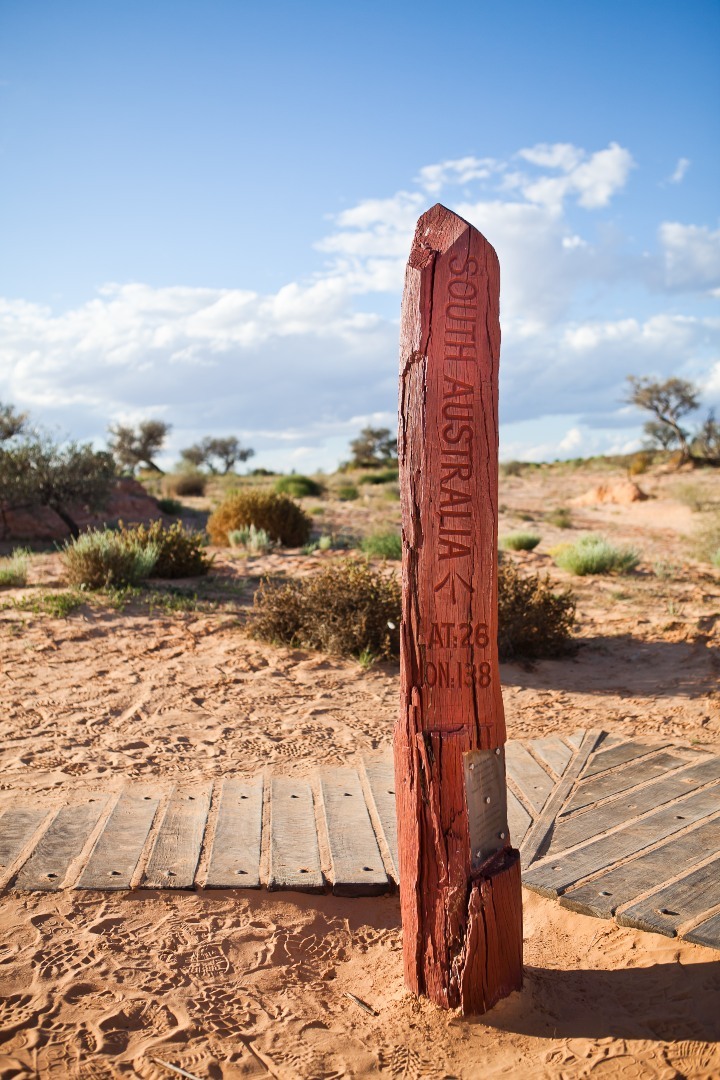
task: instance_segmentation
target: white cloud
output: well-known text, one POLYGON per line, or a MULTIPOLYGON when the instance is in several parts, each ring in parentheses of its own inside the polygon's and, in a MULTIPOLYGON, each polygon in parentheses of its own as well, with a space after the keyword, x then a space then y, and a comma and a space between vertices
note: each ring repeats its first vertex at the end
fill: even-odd
POLYGON ((437 190, 448 188, 447 203, 485 234, 500 254, 503 345, 501 368, 501 419, 523 435, 509 440, 515 456, 595 453, 632 441, 636 418, 622 414, 623 384, 628 373, 682 374, 702 382, 711 402, 720 399, 720 326, 703 312, 681 308, 679 296, 720 286, 720 234, 703 225, 661 224, 650 264, 664 267, 666 288, 675 292, 673 313, 657 310, 647 290, 650 272, 625 254, 622 239, 607 242, 586 234, 573 202, 603 221, 603 210, 622 190, 634 165, 631 153, 616 143, 592 153, 568 143, 540 144, 518 152, 524 172, 491 158, 464 157, 423 166, 415 185, 384 198, 366 199, 330 218, 329 233, 316 244, 326 261, 321 271, 266 294, 248 290, 108 283, 85 303, 61 313, 21 300, 0 300, 0 396, 77 436, 102 440, 109 420, 160 415, 174 424, 172 454, 207 433, 237 433, 258 450, 257 463, 281 467, 291 452, 304 464, 330 467, 345 453, 348 441, 367 421, 393 427, 396 403, 397 318, 404 267, 417 218, 437 190))
POLYGON ((680 184, 684 178, 691 163, 689 159, 682 157, 678 159, 678 160, 674 171, 668 179, 668 182, 674 184, 680 184))
POLYGON ((666 285, 672 289, 681 288, 687 290, 710 290, 720 286, 720 230, 713 232, 706 226, 686 225, 675 222, 663 222, 659 228, 659 238, 663 254, 666 285))

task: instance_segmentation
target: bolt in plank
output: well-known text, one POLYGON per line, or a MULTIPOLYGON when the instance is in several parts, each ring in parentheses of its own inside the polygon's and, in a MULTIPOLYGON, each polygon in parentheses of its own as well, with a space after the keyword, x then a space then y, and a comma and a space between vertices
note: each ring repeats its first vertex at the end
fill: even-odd
POLYGON ((603 918, 611 918, 618 907, 631 903, 633 899, 675 877, 683 866, 690 868, 705 858, 708 852, 720 849, 720 817, 700 825, 691 832, 673 840, 609 871, 599 878, 570 890, 561 897, 560 903, 573 910, 603 918))
POLYGON ((306 781, 289 777, 272 777, 271 782, 270 823, 270 866, 268 888, 313 892, 324 891, 324 881, 320 861, 312 793, 310 786, 306 781))
POLYGON ((558 777, 562 776, 573 754, 572 750, 559 736, 551 736, 532 740, 530 744, 534 753, 554 771, 558 777))
POLYGON ((545 896, 558 896, 579 881, 657 843, 718 811, 718 793, 710 788, 690 795, 669 807, 663 808, 641 820, 628 823, 625 827, 612 834, 598 838, 566 854, 549 855, 532 865, 524 875, 523 884, 545 896))
POLYGON ((633 740, 624 740, 608 748, 603 748, 595 755, 585 771, 585 779, 604 771, 639 759, 662 748, 667 744, 648 744, 633 740))
POLYGON ((205 888, 260 888, 260 863, 262 828, 263 788, 263 777, 259 776, 252 779, 224 779, 222 785, 215 831, 207 872, 205 888))
POLYGON ((717 949, 720 949, 720 911, 683 935, 685 939, 694 943, 717 949))
POLYGON ((589 779, 583 778, 564 809, 563 816, 567 816, 600 800, 614 796, 636 787, 641 784, 679 768, 688 763, 688 754, 668 752, 649 757, 630 767, 611 771, 595 778, 589 779))
POLYGON ((192 889, 201 850, 205 826, 209 810, 212 785, 208 783, 200 787, 180 787, 174 790, 157 834, 153 848, 141 882, 142 888, 192 889))
POLYGON ((519 848, 532 821, 531 817, 512 791, 508 790, 507 795, 507 803, 508 823, 511 841, 515 848, 519 848))
POLYGON ((22 855, 43 821, 48 817, 48 809, 43 809, 19 806, 11 806, 0 816, 0 881, 4 885, 4 880, 12 870, 13 865, 22 855))
POLYGON ((720 778, 720 757, 707 756, 698 764, 669 776, 657 778, 653 783, 632 793, 625 793, 587 813, 576 815, 565 820, 557 820, 548 850, 548 854, 556 854, 601 834, 623 823, 634 819, 673 800, 683 796, 693 790, 720 778))
POLYGON ((399 882, 398 857, 397 820, 395 802, 395 783, 393 758, 389 755, 381 759, 367 757, 362 760, 369 787, 371 800, 370 809, 376 820, 376 828, 379 826, 390 854, 391 863, 390 870, 395 882, 399 882))
POLYGON ((331 860, 331 871, 333 894, 346 896, 377 895, 387 892, 389 884, 364 797, 359 777, 355 769, 347 767, 338 767, 323 770, 320 778, 323 808, 331 860))
POLYGON ((720 905, 720 855, 716 855, 713 861, 689 873, 678 881, 661 889, 645 899, 618 913, 616 919, 620 924, 676 937, 678 929, 682 924, 711 912, 720 905))
POLYGON ((124 789, 117 803, 113 809, 82 873, 76 887, 80 889, 121 890, 130 888, 132 877, 141 856, 160 801, 160 796, 154 788, 138 785, 124 789))
POLYGON ((61 808, 36 846, 32 854, 16 876, 13 886, 15 890, 57 891, 61 888, 71 863, 79 857, 99 820, 109 798, 101 794, 89 795, 83 802, 61 808))
POLYGON ((517 741, 509 741, 506 747, 506 762, 508 776, 520 789, 535 812, 540 813, 555 785, 553 780, 547 772, 538 764, 521 742, 517 741))

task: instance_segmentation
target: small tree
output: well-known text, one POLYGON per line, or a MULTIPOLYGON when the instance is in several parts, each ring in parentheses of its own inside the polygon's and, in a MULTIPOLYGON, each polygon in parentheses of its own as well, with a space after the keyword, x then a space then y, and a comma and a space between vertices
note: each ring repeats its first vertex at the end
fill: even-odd
POLYGON ((63 448, 47 435, 37 434, 19 441, 0 446, 0 490, 5 507, 14 509, 40 507, 49 507, 64 521, 72 536, 79 536, 79 528, 72 514, 72 508, 79 505, 95 508, 103 505, 116 472, 112 457, 108 452, 96 452, 90 444, 71 443, 63 448))
POLYGON ((630 387, 627 398, 628 402, 652 413, 655 418, 644 425, 644 429, 649 439, 666 449, 676 445, 680 448, 682 460, 686 462, 691 456, 688 441, 688 432, 679 424, 682 417, 698 408, 699 391, 692 383, 686 380, 671 378, 663 382, 644 377, 628 376, 630 387))
POLYGON ((12 405, 7 405, 0 402, 0 443, 9 440, 22 433, 27 430, 27 414, 21 413, 17 413, 12 405))
POLYGON ((691 446, 693 454, 711 464, 720 465, 720 424, 715 418, 714 411, 710 410, 705 420, 695 434, 691 446))
POLYGON ((181 451, 183 462, 195 468, 206 466, 213 474, 222 471, 223 476, 228 474, 237 462, 244 462, 254 455, 255 451, 250 448, 243 447, 237 437, 220 437, 222 438, 207 437, 199 443, 181 451), (219 466, 215 463, 215 459, 219 460, 219 466))
POLYGON ((112 454, 120 467, 133 472, 138 465, 144 465, 153 471, 163 473, 162 469, 153 460, 164 444, 172 426, 160 420, 151 419, 142 422, 135 428, 119 424, 111 425, 108 430, 111 436, 109 443, 112 454))
POLYGON ((393 438, 389 429, 367 427, 361 431, 360 436, 351 442, 350 447, 352 454, 350 465, 354 467, 368 467, 373 468, 392 465, 397 463, 397 438, 393 438))

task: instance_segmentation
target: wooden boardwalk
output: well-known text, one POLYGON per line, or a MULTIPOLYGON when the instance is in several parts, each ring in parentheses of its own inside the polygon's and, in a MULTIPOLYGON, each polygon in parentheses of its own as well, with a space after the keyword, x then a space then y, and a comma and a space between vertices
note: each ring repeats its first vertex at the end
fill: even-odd
MULTIPOLYGON (((7 802, 0 816, 0 888, 16 891, 248 888, 333 892, 344 896, 377 895, 393 890, 398 880, 393 768, 391 754, 367 756, 353 766, 326 768, 313 777, 261 776, 175 786, 127 785, 121 792, 88 794, 62 806, 37 799, 7 802)), ((720 949, 720 757, 692 747, 620 738, 596 731, 506 743, 510 835, 522 854, 524 885, 577 911, 720 949)))

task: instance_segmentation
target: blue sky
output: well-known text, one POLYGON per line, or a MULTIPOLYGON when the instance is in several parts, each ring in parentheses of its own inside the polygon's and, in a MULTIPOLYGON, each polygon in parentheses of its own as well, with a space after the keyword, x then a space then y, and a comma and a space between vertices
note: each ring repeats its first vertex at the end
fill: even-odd
POLYGON ((402 271, 417 215, 440 200, 472 220, 498 249, 502 267, 501 452, 503 457, 551 458, 637 447, 642 418, 621 404, 626 374, 684 375, 701 383, 706 404, 720 406, 720 6, 717 2, 459 3, 334 3, 152 2, 115 4, 5 0, 0 8, 0 394, 59 431, 103 444, 107 422, 161 416, 174 425, 166 462, 201 435, 236 433, 258 451, 253 463, 300 470, 334 466, 364 423, 395 424, 398 318, 402 271))

